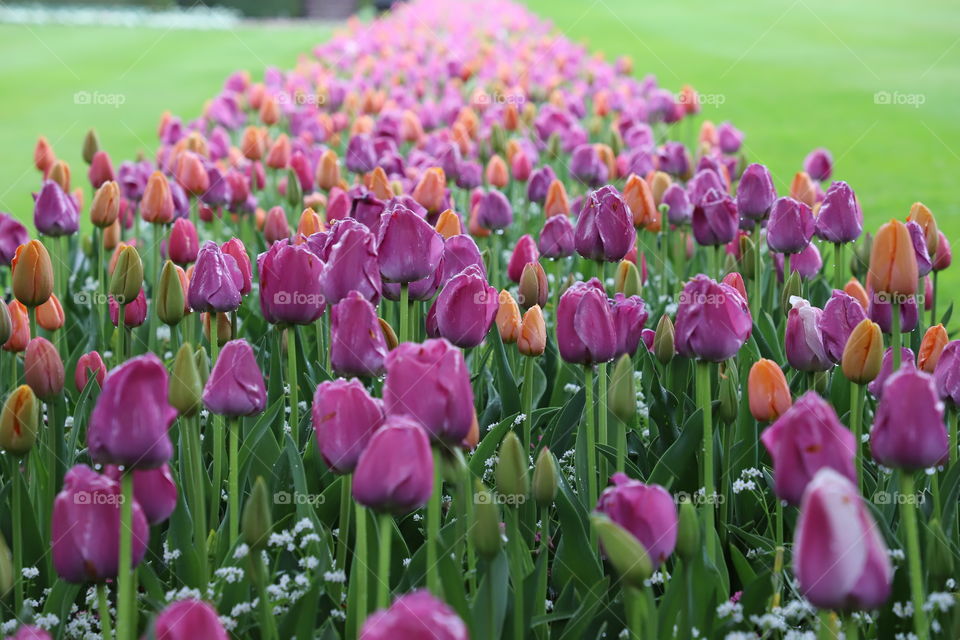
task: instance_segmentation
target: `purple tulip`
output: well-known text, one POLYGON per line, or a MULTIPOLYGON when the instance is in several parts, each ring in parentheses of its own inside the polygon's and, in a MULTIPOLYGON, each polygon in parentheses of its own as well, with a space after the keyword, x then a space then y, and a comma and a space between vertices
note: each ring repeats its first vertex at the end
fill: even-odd
POLYGON ((618 338, 613 312, 601 283, 595 277, 587 282, 575 282, 561 297, 558 305, 556 319, 557 344, 561 356, 565 361, 588 366, 613 359, 617 352, 618 338))
POLYGON ((785 349, 787 360, 792 367, 800 371, 808 372, 825 371, 831 368, 833 364, 827 352, 821 328, 822 310, 810 305, 808 301, 794 296, 791 300, 792 307, 789 311, 785 333, 785 349))
POLYGON ((667 188, 662 197, 662 204, 667 206, 667 216, 669 223, 678 226, 689 224, 691 222, 693 214, 693 206, 685 189, 679 183, 673 183, 667 188))
POLYGON ((863 230, 863 214, 853 190, 846 182, 838 181, 832 183, 828 189, 820 206, 816 220, 815 227, 816 235, 823 240, 833 243, 847 243, 852 242, 859 238, 863 230))
POLYGON ((294 324, 305 325, 313 323, 322 315, 326 305, 321 277, 323 266, 320 260, 306 244, 292 244, 288 241, 280 241, 273 244, 270 249, 258 257, 258 269, 260 281, 260 305, 263 318, 272 324, 294 324))
POLYGON ((934 376, 939 396, 944 400, 949 400, 955 406, 960 405, 960 340, 952 340, 944 347, 934 371, 934 376))
POLYGON ((444 242, 442 236, 421 217, 402 204, 396 202, 382 214, 378 233, 377 251, 382 279, 387 282, 410 283, 433 275, 442 255, 444 242))
POLYGON ((266 391, 263 376, 250 344, 246 340, 238 339, 227 342, 220 352, 204 388, 202 397, 205 406, 214 413, 231 417, 249 416, 262 412, 266 405, 266 391))
POLYGON ((919 469, 934 466, 946 460, 949 449, 947 432, 944 422, 944 404, 939 398, 933 376, 909 366, 893 374, 883 384, 883 392, 879 400, 870 435, 871 455, 882 465, 893 468, 919 469))
POLYGON ((644 301, 640 296, 634 295, 628 297, 621 293, 616 293, 614 299, 610 301, 616 333, 617 345, 615 357, 625 354, 633 355, 636 351, 641 339, 643 329, 649 315, 644 301))
POLYGON ((835 289, 824 307, 819 324, 827 354, 834 363, 840 363, 848 339, 854 328, 867 317, 866 312, 857 300, 843 291, 835 289))
MULTIPOLYGON (((167 520, 176 508, 178 497, 178 490, 168 464, 164 464, 154 469, 134 469, 133 474, 133 492, 136 503, 140 505, 149 524, 154 525, 161 523, 167 520)), ((118 466, 107 465, 104 470, 104 474, 119 483, 123 473, 118 466)))
POLYGON ((653 352, 655 336, 656 334, 655 330, 648 328, 644 328, 641 332, 641 339, 644 345, 649 352, 653 352))
POLYGON ((536 244, 531 235, 525 234, 518 240, 507 266, 507 272, 509 279, 515 283, 519 283, 522 275, 523 270, 528 263, 534 263, 539 261, 539 251, 536 244))
POLYGON ((461 348, 470 348, 479 345, 487 335, 499 309, 499 297, 496 288, 488 284, 481 269, 475 265, 471 265, 455 276, 444 286, 435 303, 437 328, 440 335, 461 348))
POLYGON ((377 157, 373 142, 369 135, 363 134, 352 136, 349 140, 345 157, 345 164, 347 169, 352 172, 360 174, 372 171, 377 167, 377 157))
MULTIPOLYGON (((893 306, 888 295, 880 293, 870 295, 867 313, 868 317, 879 325, 883 333, 892 335, 893 306)), ((898 305, 900 317, 900 333, 910 333, 917 327, 919 312, 916 296, 907 296, 904 302, 898 305)))
POLYGON ((767 167, 761 164, 754 163, 747 167, 740 179, 737 188, 737 205, 740 216, 755 222, 763 221, 768 215, 777 197, 772 178, 767 167))
MULTIPOLYGON (((441 285, 443 273, 442 268, 442 258, 440 263, 439 263, 433 273, 422 279, 409 283, 408 288, 408 301, 426 301, 431 300, 439 289, 441 285)), ((399 301, 401 296, 401 284, 397 283, 383 282, 382 287, 383 298, 394 301, 399 301)))
MULTIPOLYGON (((81 464, 73 467, 64 476, 63 487, 54 500, 51 524, 51 550, 54 567, 58 575, 66 581, 75 583, 100 582, 117 577, 119 560, 118 550, 120 537, 122 496, 120 484, 109 477, 97 473, 87 466, 81 464)), ((138 501, 134 500, 132 506, 132 566, 138 565, 144 556, 149 538, 147 519, 138 501)))
POLYGON ((752 328, 752 320, 747 302, 735 288, 725 283, 719 283, 702 274, 696 276, 686 284, 680 298, 675 323, 675 344, 678 353, 685 357, 720 362, 734 356, 748 339, 752 328))
POLYGON ((533 171, 529 179, 527 187, 527 200, 543 205, 545 200, 551 183, 556 179, 556 175, 553 169, 550 165, 546 165, 533 171))
POLYGON ((576 250, 583 257, 598 261, 616 262, 622 260, 634 245, 636 238, 632 214, 619 192, 610 184, 590 193, 586 198, 577 220, 574 237, 576 250))
POLYGON ((211 164, 206 168, 209 187, 199 198, 205 204, 214 208, 225 206, 231 203, 233 196, 230 183, 216 165, 211 164))
POLYGON ((319 450, 329 468, 340 475, 353 472, 360 456, 372 436, 380 427, 385 419, 381 401, 371 397, 359 380, 336 379, 322 382, 316 389, 312 409, 313 424, 319 450))
POLYGON ((330 361, 332 369, 341 375, 378 377, 384 371, 384 361, 388 348, 374 306, 355 289, 349 293, 339 302, 331 307, 330 328, 330 361))
POLYGON ((454 276, 468 267, 473 265, 477 266, 486 278, 486 269, 479 249, 475 241, 467 234, 458 234, 445 240, 443 252, 440 264, 440 270, 441 274, 439 286, 444 286, 454 276))
POLYGON ((804 170, 814 181, 821 182, 829 180, 832 174, 833 162, 832 156, 828 150, 824 148, 817 148, 810 152, 806 157, 803 164, 804 170))
POLYGON ((670 493, 659 485, 642 483, 618 472, 612 476, 613 486, 606 488, 598 499, 596 510, 632 534, 644 547, 654 568, 659 567, 672 553, 676 544, 678 529, 678 517, 676 505, 670 493))
POLYGON ((491 189, 481 196, 477 204, 477 221, 482 228, 493 230, 505 229, 510 226, 513 221, 513 213, 511 204, 505 195, 497 189, 491 189))
MULTIPOLYGON (((886 381, 893 374, 892 347, 888 347, 885 351, 882 360, 880 371, 876 378, 868 384, 868 391, 878 399, 881 398, 886 381)), ((911 369, 915 368, 914 354, 912 350, 906 347, 901 347, 901 369, 911 369)))
POLYGON ((694 208, 692 219, 693 234, 696 242, 702 246, 714 246, 727 244, 736 237, 739 226, 739 219, 736 205, 728 194, 711 188, 700 200, 694 208))
POLYGON ((419 590, 397 598, 389 609, 374 612, 365 622, 359 636, 360 640, 469 640, 469 635, 466 625, 448 605, 425 590, 419 590))
POLYGON ((351 205, 351 216, 369 228, 374 234, 378 233, 382 213, 385 211, 386 206, 385 202, 375 197, 373 193, 362 187, 358 192, 351 191, 352 204, 351 205))
POLYGON ((767 228, 767 243, 772 252, 795 254, 799 253, 808 246, 813 235, 815 223, 812 211, 807 205, 789 197, 783 197, 776 200, 772 207, 767 228))
POLYGON ((679 142, 666 142, 658 153, 658 166, 661 170, 674 176, 683 176, 690 170, 690 160, 685 146, 679 142))
POLYGON ((39 627, 31 625, 21 625, 13 635, 7 637, 5 640, 53 640, 53 637, 45 630, 39 627))
POLYGON ((592 187, 598 187, 608 180, 608 168, 600 158, 596 148, 593 144, 586 143, 578 146, 574 149, 570 157, 569 173, 572 178, 592 187))
POLYGON ((190 598, 171 603, 158 614, 153 626, 153 637, 157 640, 229 640, 229 636, 222 625, 215 609, 208 603, 190 598))
POLYGON ((803 497, 793 547, 793 567, 802 595, 816 607, 825 610, 874 609, 886 601, 891 591, 892 571, 887 549, 878 526, 866 507, 855 484, 831 468, 823 468, 815 475, 803 497))
POLYGON ((932 269, 932 261, 928 251, 923 229, 916 221, 909 221, 906 224, 917 261, 919 278, 925 277, 932 269))
POLYGON ((352 291, 356 291, 375 305, 381 296, 382 286, 376 249, 376 238, 365 226, 353 219, 348 218, 334 223, 322 257, 324 262, 321 273, 322 288, 327 304, 335 305, 352 291))
POLYGON ((230 254, 225 254, 215 242, 207 240, 200 249, 189 286, 188 295, 188 303, 193 310, 203 312, 227 312, 236 310, 242 301, 240 289, 243 284, 243 277, 235 259, 230 254))
POLYGON ((545 257, 553 259, 565 258, 574 254, 574 226, 566 215, 555 215, 546 219, 540 235, 538 245, 540 253, 545 257))
POLYGON ((717 128, 717 132, 718 144, 722 152, 728 154, 733 154, 738 152, 742 146, 744 134, 729 122, 723 122, 717 128))
POLYGON ((179 218, 174 221, 167 243, 167 255, 175 264, 184 265, 192 263, 198 258, 199 246, 198 235, 195 226, 188 218, 179 218))
POLYGON ((834 409, 813 390, 803 395, 782 415, 762 433, 761 440, 773 460, 776 493, 779 498, 795 505, 800 504, 805 489, 820 468, 831 468, 856 483, 856 473, 854 461, 857 444, 852 433, 840 422, 834 409))
POLYGON ((40 192, 36 197, 34 211, 34 224, 38 232, 44 235, 55 237, 76 233, 79 228, 79 211, 77 203, 72 196, 64 191, 59 184, 51 180, 45 180, 40 192))
POLYGON ((465 161, 460 164, 456 182, 458 187, 462 189, 473 189, 481 185, 483 181, 483 168, 478 162, 470 161, 465 161))
MULTIPOLYGON (((802 279, 811 279, 819 273, 823 265, 822 257, 816 244, 811 242, 801 252, 791 256, 790 265, 790 271, 798 273, 802 279)), ((778 281, 782 283, 784 280, 784 265, 785 259, 783 253, 773 253, 773 260, 777 275, 778 281)))
POLYGON ((354 472, 352 490, 354 500, 375 511, 403 515, 424 506, 432 495, 434 479, 434 461, 429 439, 426 432, 416 420, 406 416, 389 414, 382 426, 374 432, 358 459, 354 472))
POLYGON ((241 296, 247 295, 252 290, 252 268, 250 258, 242 241, 238 238, 234 237, 221 245, 221 251, 226 255, 233 257, 236 263, 241 276, 241 283, 239 289, 241 296))
MULTIPOLYGON (((140 327, 144 322, 147 315, 147 304, 144 289, 141 288, 136 298, 131 302, 125 304, 124 309, 124 323, 126 327, 140 327)), ((111 322, 115 327, 118 326, 120 306, 111 294, 108 299, 108 312, 111 322)))
POLYGON ((713 190, 721 194, 727 194, 727 186, 717 170, 710 168, 699 169, 687 184, 687 190, 690 201, 695 206, 699 205, 708 192, 713 190))
POLYGON ((24 225, 7 213, 0 212, 0 265, 4 265, 9 266, 19 246, 27 243, 30 239, 28 231, 24 225))
POLYGON ((90 418, 87 434, 88 453, 94 462, 141 469, 155 468, 168 461, 172 454, 172 445, 167 431, 178 412, 168 404, 168 374, 162 362, 151 352, 128 360, 108 373, 90 418))

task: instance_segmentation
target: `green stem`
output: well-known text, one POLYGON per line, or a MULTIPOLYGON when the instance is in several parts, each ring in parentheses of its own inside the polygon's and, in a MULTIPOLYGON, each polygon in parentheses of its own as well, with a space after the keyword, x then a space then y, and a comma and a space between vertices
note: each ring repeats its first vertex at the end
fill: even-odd
POLYGON ((892 357, 892 373, 899 371, 901 363, 901 347, 900 312, 899 303, 895 301, 891 304, 892 357))
POLYGON ((388 514, 380 514, 379 519, 379 536, 378 581, 376 608, 383 609, 389 606, 390 584, 390 563, 393 522, 392 516, 388 514))
POLYGON ((828 610, 821 610, 818 615, 819 621, 819 628, 817 636, 818 640, 838 640, 839 636, 839 631, 836 618, 832 611, 828 610))
POLYGON ((258 552, 251 552, 250 556, 259 598, 260 625, 262 630, 262 636, 264 640, 274 640, 278 637, 274 618, 274 614, 271 606, 267 589, 267 570, 263 562, 262 555, 258 552))
MULTIPOLYGON (((513 640, 523 640, 525 636, 524 609, 524 598, 523 577, 518 566, 511 562, 511 575, 513 602, 513 640)), ((520 515, 518 509, 511 507, 509 516, 510 536, 512 544, 523 545, 520 529, 520 515)))
POLYGON ((133 480, 132 469, 124 469, 121 478, 121 488, 122 496, 120 520, 119 562, 118 567, 117 640, 131 640, 135 635, 131 623, 134 604, 132 586, 133 575, 132 558, 132 520, 133 480))
POLYGON ((533 398, 534 376, 534 357, 526 357, 524 364, 523 391, 523 398, 524 426, 522 442, 525 455, 531 451, 531 445, 533 421, 533 398))
MULTIPOLYGON (((540 545, 540 552, 545 569, 538 574, 538 580, 537 591, 538 597, 536 602, 537 614, 542 615, 546 614, 545 607, 547 595, 547 572, 546 567, 549 567, 550 514, 549 506, 541 508, 540 513, 541 530, 540 545)), ((549 631, 549 623, 541 627, 538 634, 541 637, 545 637, 549 631)))
POLYGON ((213 468, 212 489, 210 497, 210 518, 217 523, 222 523, 220 516, 222 498, 221 495, 223 475, 223 460, 226 449, 225 436, 225 426, 223 417, 212 413, 212 428, 214 437, 213 448, 213 468))
POLYGON ((645 630, 646 606, 644 593, 639 588, 628 586, 624 586, 623 590, 624 604, 627 611, 628 619, 628 627, 631 640, 643 640, 646 636, 645 630))
POLYGON ((408 283, 401 283, 401 287, 399 307, 400 320, 399 327, 400 333, 398 337, 400 343, 406 342, 410 340, 409 331, 409 287, 408 283))
POLYGON ((194 528, 194 544, 199 551, 201 574, 201 584, 205 585, 207 581, 206 552, 206 540, 207 534, 205 500, 203 485, 204 469, 202 459, 202 451, 199 436, 199 417, 195 415, 181 419, 181 428, 186 431, 184 440, 190 473, 188 490, 189 496, 189 502, 194 528))
MULTIPOLYGON (((340 504, 338 524, 339 529, 337 537, 336 569, 342 571, 346 574, 346 561, 348 549, 351 524, 352 484, 352 476, 348 474, 341 477, 341 489, 340 504)), ((339 597, 339 593, 335 594, 339 597)))
POLYGON ((229 432, 229 475, 228 479, 229 505, 229 523, 230 541, 239 539, 240 506, 239 473, 239 441, 240 421, 236 418, 227 419, 226 425, 229 432))
POLYGON ((107 589, 104 583, 97 584, 98 605, 100 622, 103 640, 112 640, 111 620, 109 608, 107 589))
POLYGON ((948 426, 949 434, 948 438, 949 446, 949 463, 951 467, 956 464, 958 451, 957 434, 957 425, 958 419, 956 406, 952 408, 948 409, 948 426))
POLYGON ((24 600, 23 577, 22 573, 23 565, 23 543, 22 518, 18 516, 22 514, 21 505, 22 501, 21 494, 24 490, 21 466, 21 459, 16 458, 12 461, 14 466, 12 496, 12 514, 18 515, 12 521, 13 537, 13 559, 14 565, 15 607, 14 616, 20 616, 24 600))
POLYGON ((850 414, 851 429, 854 439, 855 462, 857 473, 858 486, 862 486, 863 472, 863 458, 861 454, 862 411, 863 393, 864 386, 856 383, 851 383, 851 391, 850 414))
POLYGON ((714 522, 714 487, 713 436, 711 374, 710 363, 701 360, 696 362, 696 389, 698 397, 698 405, 702 412, 703 428, 703 454, 702 471, 705 493, 705 515, 706 547, 708 557, 712 562, 716 561, 713 534, 715 529, 714 522))
POLYGON ((356 591, 356 599, 354 615, 354 628, 359 630, 367 616, 368 610, 368 558, 367 515, 366 509, 357 501, 355 505, 356 526, 354 578, 357 584, 356 591))
MULTIPOLYGON (((466 541, 467 558, 468 580, 469 592, 474 595, 477 591, 477 563, 473 537, 468 531, 465 535, 466 541)), ((473 475, 468 465, 463 464, 464 474, 463 485, 464 491, 465 513, 466 513, 465 520, 468 528, 473 521, 474 492, 473 481, 473 475)))
POLYGON ((694 616, 697 609, 695 602, 693 565, 692 558, 683 560, 683 565, 686 596, 681 637, 685 638, 692 637, 692 629, 694 625, 694 616))
MULTIPOLYGON (((608 422, 608 376, 607 374, 608 364, 604 362, 598 365, 598 398, 599 402, 598 413, 598 443, 605 446, 609 443, 608 422)), ((599 467, 600 477, 604 486, 606 485, 609 475, 607 468, 607 459, 604 457, 599 457, 599 467)))
POLYGON ((917 517, 913 498, 915 494, 914 479, 912 473, 901 469, 900 476, 900 490, 901 516, 905 529, 907 548, 910 586, 913 606, 913 617, 915 633, 919 640, 927 640, 929 628, 923 607, 925 600, 923 585, 923 568, 921 563, 917 517))
MULTIPOLYGON (((587 508, 591 511, 596 504, 598 495, 596 469, 596 430, 594 420, 593 369, 589 365, 584 367, 584 378, 586 431, 587 480, 587 508)), ((591 541, 595 543, 595 536, 591 529, 591 541)))
POLYGON ((288 380, 290 399, 290 427, 295 442, 299 442, 299 402, 298 398, 299 388, 298 384, 297 353, 297 335, 295 326, 292 326, 287 329, 287 350, 288 380))
POLYGON ((937 324, 937 304, 938 282, 938 271, 933 271, 932 276, 933 280, 931 305, 930 326, 937 324))
POLYGON ((842 290, 844 285, 843 280, 843 254, 844 244, 837 242, 839 243, 835 243, 834 262, 834 288, 842 290))
POLYGON ((754 266, 754 274, 753 285, 754 291, 750 301, 751 314, 754 323, 759 326, 759 314, 762 307, 762 282, 760 236, 760 228, 759 224, 755 228, 754 240, 755 248, 753 254, 754 266))
POLYGON ((218 322, 218 316, 217 312, 209 312, 208 317, 209 323, 210 353, 211 367, 215 364, 218 357, 219 351, 218 322))
POLYGON ((427 587, 436 597, 442 597, 442 589, 439 574, 437 545, 440 532, 442 482, 440 454, 438 450, 434 450, 433 458, 434 476, 433 492, 428 503, 427 524, 427 587))

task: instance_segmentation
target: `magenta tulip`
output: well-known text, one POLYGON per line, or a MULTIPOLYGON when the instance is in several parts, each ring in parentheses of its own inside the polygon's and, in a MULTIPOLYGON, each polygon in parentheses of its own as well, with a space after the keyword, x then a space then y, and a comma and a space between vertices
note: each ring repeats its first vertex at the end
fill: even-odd
POLYGON ((258 269, 260 281, 260 307, 264 319, 273 324, 308 325, 319 319, 325 309, 326 301, 322 289, 321 273, 323 266, 320 259, 304 244, 291 244, 288 240, 274 243, 269 250, 258 257, 258 269))
POLYGON ((853 330, 862 320, 866 319, 866 313, 860 303, 853 297, 841 290, 834 290, 830 298, 825 305, 818 324, 827 354, 834 363, 840 363, 848 339, 853 330))
POLYGON ((466 625, 448 605, 425 590, 420 590, 398 597, 388 609, 375 612, 365 622, 360 632, 359 640, 470 640, 466 625))
POLYGON ((353 290, 331 308, 330 327, 330 363, 333 370, 341 375, 373 377, 381 375, 384 369, 384 361, 388 348, 374 306, 357 291, 353 290))
POLYGON ((555 259, 563 258, 573 255, 575 247, 575 232, 574 227, 567 215, 555 215, 546 219, 540 234, 538 245, 540 253, 545 257, 555 259))
POLYGON ((709 189, 694 207, 692 218, 692 224, 695 241, 702 246, 714 246, 727 244, 735 238, 739 227, 739 217, 736 205, 727 193, 713 189, 709 189))
POLYGON ((496 230, 504 229, 510 226, 513 221, 513 213, 511 203, 504 194, 496 189, 491 189, 482 195, 477 204, 477 220, 480 226, 485 229, 496 230))
POLYGON ((350 217, 334 224, 324 248, 324 263, 321 274, 324 294, 327 304, 335 305, 353 291, 359 292, 362 296, 374 304, 379 300, 382 287, 376 248, 376 238, 365 226, 350 217))
POLYGON ((188 298, 189 305, 193 310, 203 312, 225 312, 237 310, 241 302, 240 288, 243 284, 243 277, 235 259, 222 251, 214 241, 206 241, 199 251, 193 273, 189 283, 188 298))
POLYGON ((815 181, 822 182, 830 179, 833 168, 833 159, 828 149, 822 148, 816 148, 805 157, 803 165, 805 172, 815 181))
POLYGON ((934 371, 934 377, 938 393, 941 398, 949 401, 955 406, 960 405, 960 340, 953 340, 946 345, 941 353, 934 371))
POLYGON ((634 295, 628 297, 621 293, 616 293, 611 303, 617 342, 615 357, 625 354, 633 355, 636 351, 642 338, 642 332, 649 315, 644 301, 640 296, 634 295))
POLYGON ((557 344, 561 356, 565 361, 577 364, 590 365, 611 360, 617 353, 618 337, 612 309, 600 282, 595 278, 587 282, 575 282, 561 297, 557 308, 556 321, 557 344))
POLYGON ((737 290, 730 285, 719 283, 702 274, 696 276, 686 284, 680 298, 675 323, 675 344, 678 353, 685 357, 720 362, 734 356, 748 339, 752 328, 752 320, 747 303, 737 290))
MULTIPOLYGON (((147 318, 147 304, 144 289, 140 289, 139 293, 135 299, 124 306, 124 325, 128 328, 141 326, 147 318)), ((114 326, 118 326, 120 306, 111 294, 108 300, 108 310, 111 322, 114 326)))
POLYGON ((434 481, 434 461, 429 439, 426 432, 415 420, 405 416, 389 415, 381 427, 374 432, 358 459, 354 472, 352 490, 354 500, 375 511, 403 515, 424 506, 432 494, 434 481))
POLYGON ((188 218, 179 218, 174 221, 167 244, 167 256, 175 263, 181 265, 192 263, 197 259, 199 251, 199 242, 196 228, 188 218))
POLYGON ((202 397, 205 406, 213 413, 233 417, 253 415, 262 412, 266 405, 266 392, 263 376, 252 349, 247 340, 240 339, 227 342, 221 351, 206 383, 202 397))
POLYGON ((490 329, 499 308, 499 297, 496 289, 488 284, 481 269, 475 265, 471 265, 455 276, 444 286, 435 303, 437 328, 440 335, 461 348, 475 347, 483 341, 490 329))
POLYGON ((776 198, 776 191, 769 170, 763 165, 754 163, 748 166, 740 178, 737 188, 737 207, 741 217, 759 223, 767 217, 776 198))
POLYGON ((82 391, 90 381, 95 379, 99 387, 102 387, 106 373, 106 367, 99 353, 94 350, 83 355, 78 359, 74 376, 75 387, 78 392, 82 391))
MULTIPOLYGON (((176 508, 178 497, 178 490, 168 464, 164 464, 154 469, 137 469, 133 471, 133 497, 142 509, 149 524, 154 525, 161 523, 167 520, 176 508)), ((104 474, 120 484, 122 472, 118 466, 108 465, 104 469, 104 474)))
POLYGON ((667 218, 670 224, 677 226, 689 224, 691 222, 693 214, 693 206, 685 189, 679 183, 673 183, 667 188, 662 197, 661 206, 666 205, 667 209, 667 218))
POLYGON ((421 217, 398 201, 381 214, 377 243, 377 251, 381 276, 387 282, 409 283, 428 277, 434 273, 442 255, 444 242, 442 236, 421 217))
POLYGON ((815 227, 816 236, 828 242, 835 243, 847 243, 855 241, 861 235, 863 228, 863 213, 852 189, 846 182, 838 181, 832 183, 828 189, 820 206, 816 220, 815 227))
POLYGON ((833 363, 828 355, 821 329, 822 310, 812 306, 802 298, 795 297, 791 299, 792 307, 788 314, 785 336, 785 351, 788 362, 795 369, 806 372, 826 371, 832 367, 833 363))
POLYGON ((221 252, 234 258, 241 276, 241 283, 239 289, 241 295, 247 295, 252 290, 252 268, 250 258, 242 241, 238 238, 232 238, 221 245, 221 252))
POLYGON ((30 240, 29 233, 25 226, 8 214, 0 212, 0 265, 9 266, 19 246, 26 243, 30 240))
POLYGON ((316 389, 312 410, 312 417, 319 450, 329 468, 339 474, 351 473, 373 434, 381 427, 385 419, 381 401, 371 397, 358 379, 323 381, 316 389))
POLYGON ((524 234, 517 242, 508 264, 507 273, 510 280, 515 283, 519 283, 524 268, 528 263, 539 262, 539 251, 537 245, 530 234, 524 234))
POLYGON ((612 478, 614 485, 605 489, 598 499, 596 510, 605 515, 632 534, 644 547, 654 568, 659 567, 672 553, 676 544, 678 529, 678 517, 676 505, 672 496, 663 487, 653 484, 647 484, 631 479, 623 473, 615 473, 612 478))
POLYGON ((191 598, 171 603, 159 613, 153 626, 153 637, 157 640, 229 640, 229 636, 222 625, 215 609, 208 603, 191 598))
POLYGON ((812 211, 807 205, 789 197, 783 197, 776 200, 772 207, 767 228, 767 244, 771 251, 781 253, 794 254, 799 253, 807 247, 814 232, 815 222, 812 211))
MULTIPOLYGON (((868 391, 878 399, 882 396, 883 388, 888 378, 892 375, 893 371, 892 355, 893 353, 891 346, 885 350, 882 360, 880 372, 875 379, 868 384, 868 391)), ((901 347, 901 369, 908 368, 915 368, 915 363, 914 354, 912 350, 906 347, 901 347)))
POLYGON ((614 262, 622 260, 635 244, 636 232, 633 226, 633 215, 620 194, 613 186, 607 185, 590 193, 585 199, 577 221, 574 237, 576 251, 585 258, 600 261, 614 262))
POLYGON ((44 180, 40 193, 36 196, 34 210, 34 224, 38 232, 44 235, 56 237, 76 233, 79 228, 79 209, 77 203, 70 194, 66 193, 57 182, 50 180, 44 180))
POLYGON ((944 422, 944 405, 938 396, 933 376, 911 367, 892 374, 884 383, 870 434, 871 453, 879 463, 892 468, 918 469, 935 466, 946 460, 949 448, 947 432, 944 422))
POLYGON ((477 244, 468 234, 457 234, 445 240, 440 266, 441 275, 439 285, 444 286, 449 280, 469 266, 477 266, 486 278, 486 268, 477 244))

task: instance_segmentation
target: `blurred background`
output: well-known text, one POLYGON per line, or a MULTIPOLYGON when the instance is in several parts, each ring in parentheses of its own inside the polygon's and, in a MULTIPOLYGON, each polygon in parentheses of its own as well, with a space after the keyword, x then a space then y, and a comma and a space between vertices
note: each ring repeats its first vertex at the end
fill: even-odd
MULTIPOLYGON (((671 91, 691 83, 704 97, 703 119, 730 120, 746 133, 745 149, 749 159, 769 165, 781 191, 785 191, 809 149, 825 145, 835 155, 835 177, 849 181, 860 197, 870 228, 891 217, 904 217, 915 199, 929 205, 952 240, 960 236, 960 205, 955 186, 960 170, 960 4, 952 0, 877 3, 871 0, 742 0, 732 3, 698 0, 643 2, 635 0, 525 0, 530 9, 552 20, 558 30, 611 60, 621 54, 631 56, 637 76, 653 73, 671 91)), ((376 9, 368 0, 226 0, 206 3, 139 0, 119 3, 119 13, 63 0, 54 4, 17 5, 0 2, 0 114, 0 209, 28 217, 32 208, 30 193, 37 185, 30 158, 37 135, 46 135, 65 160, 79 162, 82 136, 95 126, 103 146, 118 161, 156 148, 156 124, 164 109, 193 118, 230 72, 246 68, 258 79, 267 65, 288 68, 330 34, 343 18, 358 9, 362 19, 371 19, 376 9)), ((482 0, 476 0, 469 10, 482 10, 482 0)))

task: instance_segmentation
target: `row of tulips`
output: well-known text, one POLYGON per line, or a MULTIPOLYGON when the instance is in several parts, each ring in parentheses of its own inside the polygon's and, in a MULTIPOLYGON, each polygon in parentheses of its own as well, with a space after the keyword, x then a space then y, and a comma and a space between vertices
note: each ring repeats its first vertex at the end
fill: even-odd
POLYGON ((193 122, 163 114, 155 157, 114 164, 92 130, 81 149, 90 189, 75 184, 69 164, 41 137, 33 158, 40 177, 31 230, 0 213, 0 335, 2 376, 0 582, 5 632, 17 638, 266 638, 458 639, 602 637, 657 638, 957 637, 960 632, 955 576, 958 541, 957 404, 960 400, 960 341, 950 341, 951 301, 938 300, 937 274, 951 265, 950 244, 921 203, 867 235, 854 188, 834 177, 829 151, 813 150, 782 196, 765 166, 746 163, 739 129, 705 119, 693 88, 670 93, 650 77, 636 80, 629 59, 606 63, 507 0, 472 7, 417 0, 370 24, 352 23, 290 71, 267 68, 262 83, 236 72, 193 122))

